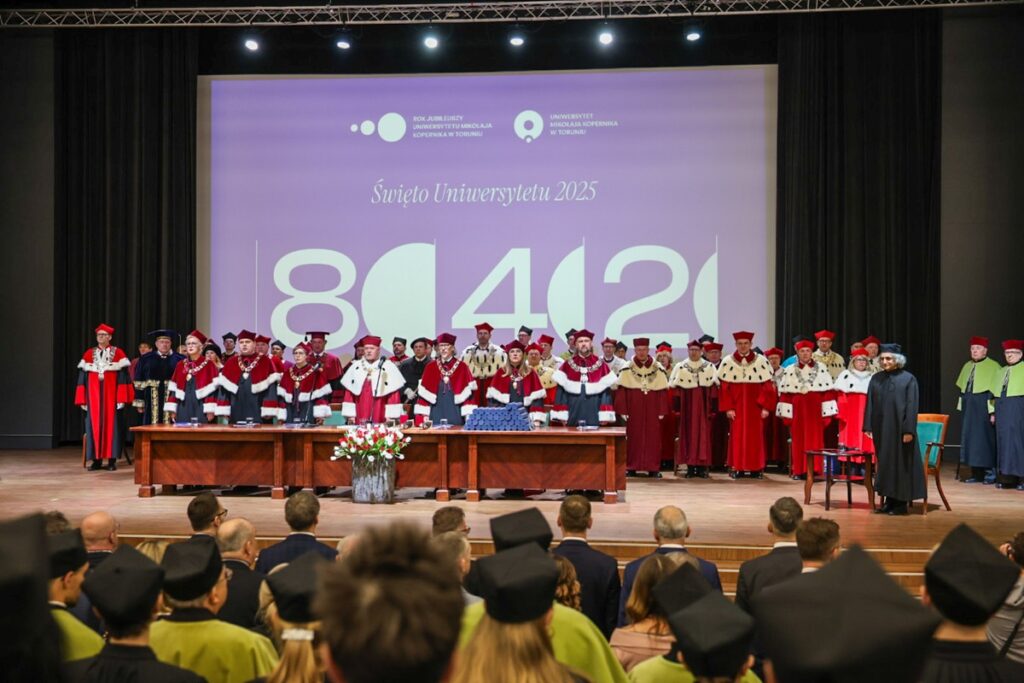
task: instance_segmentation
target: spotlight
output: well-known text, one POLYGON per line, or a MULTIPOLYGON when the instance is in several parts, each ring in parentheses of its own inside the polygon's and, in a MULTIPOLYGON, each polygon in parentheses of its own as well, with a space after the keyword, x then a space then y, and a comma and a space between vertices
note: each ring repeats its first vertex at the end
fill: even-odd
POLYGON ((337 40, 336 44, 337 48, 343 50, 347 50, 351 48, 351 43, 347 38, 342 38, 337 40))
POLYGON ((685 38, 688 42, 695 42, 701 39, 702 35, 699 29, 695 28, 691 28, 686 31, 685 38))
POLYGON ((521 36, 517 34, 513 34, 509 40, 510 44, 514 47, 522 47, 525 43, 525 39, 521 36))
POLYGON ((437 48, 440 44, 438 38, 432 35, 429 35, 424 38, 423 43, 426 48, 432 50, 437 48))
POLYGON ((598 40, 601 45, 607 46, 613 43, 614 39, 614 35, 610 31, 606 30, 601 32, 598 36, 598 40))
POLYGON ((701 21, 689 21, 684 26, 684 36, 686 41, 692 43, 700 41, 703 35, 703 26, 701 21))
POLYGON ((255 51, 259 50, 259 43, 255 39, 249 38, 244 41, 244 47, 250 51, 256 52, 255 51))

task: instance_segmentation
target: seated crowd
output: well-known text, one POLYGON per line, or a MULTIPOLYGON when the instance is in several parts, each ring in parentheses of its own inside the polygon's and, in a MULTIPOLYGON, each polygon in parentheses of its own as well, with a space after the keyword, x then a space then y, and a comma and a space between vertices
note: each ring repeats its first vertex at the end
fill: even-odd
POLYGON ((316 539, 320 503, 312 493, 299 491, 286 501, 285 518, 292 531, 286 539, 259 552, 253 523, 232 517, 211 492, 192 497, 187 514, 194 534, 183 542, 147 541, 134 547, 119 542, 117 520, 103 511, 86 516, 75 529, 59 511, 0 522, 1 670, 5 681, 277 683, 543 683, 780 682, 857 681, 886 682, 1024 681, 1024 532, 997 549, 967 525, 956 526, 929 557, 919 601, 902 588, 859 546, 842 549, 839 525, 826 518, 803 519, 801 506, 790 497, 780 498, 769 510, 767 529, 774 541, 771 551, 740 566, 734 602, 724 596, 717 566, 690 553, 685 543, 692 530, 682 509, 669 505, 658 510, 653 521, 656 550, 627 564, 621 584, 616 560, 590 546, 587 537, 593 523, 589 500, 575 494, 564 499, 556 521, 563 540, 552 550, 553 530, 537 507, 490 519, 495 553, 472 561, 465 512, 454 505, 436 510, 431 533, 405 522, 371 527, 334 548, 316 539))

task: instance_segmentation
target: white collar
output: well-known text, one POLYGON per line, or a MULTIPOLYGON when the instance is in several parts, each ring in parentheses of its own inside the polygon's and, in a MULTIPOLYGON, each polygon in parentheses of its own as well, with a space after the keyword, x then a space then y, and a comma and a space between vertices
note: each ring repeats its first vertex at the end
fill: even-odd
POLYGON ((681 544, 667 543, 659 545, 659 549, 685 549, 683 545, 681 544))
POLYGON ((778 541, 773 544, 773 548, 796 547, 798 543, 789 541, 778 541))
POLYGON ((66 603, 59 601, 53 600, 49 600, 48 602, 50 606, 57 607, 63 609, 67 609, 66 603))
POLYGON ((821 568, 817 567, 813 567, 803 566, 801 572, 803 574, 812 573, 816 572, 821 568))
POLYGON ((578 541, 589 545, 589 541, 584 537, 572 535, 564 535, 562 541, 563 543, 567 541, 578 541))
POLYGON ((289 536, 294 535, 305 535, 310 536, 315 538, 315 533, 306 531, 293 531, 289 533, 289 536))

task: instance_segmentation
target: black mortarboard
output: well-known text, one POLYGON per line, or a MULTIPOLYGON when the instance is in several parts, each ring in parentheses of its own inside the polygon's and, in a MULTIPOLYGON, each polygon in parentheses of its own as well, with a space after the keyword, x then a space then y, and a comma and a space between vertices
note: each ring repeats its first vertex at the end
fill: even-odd
POLYGON ((792 345, 796 344, 803 341, 815 341, 810 337, 805 335, 799 334, 793 337, 791 341, 792 345))
POLYGON ((575 337, 575 336, 578 331, 576 328, 572 328, 564 334, 566 339, 570 337, 575 337))
POLYGON ((192 600, 209 592, 216 584, 220 577, 222 569, 222 561, 215 540, 207 537, 197 537, 187 542, 173 543, 167 548, 161 564, 165 572, 164 583, 164 591, 172 598, 182 601, 192 600))
POLYGON ((522 333, 524 332, 529 335, 532 336, 534 330, 524 325, 519 328, 518 332, 522 333))
POLYGON ((418 337, 412 341, 412 346, 420 342, 425 343, 428 347, 433 345, 431 341, 425 337, 418 337))
POLYGON ((222 336, 222 340, 226 340, 231 339, 229 340, 237 341, 237 336, 234 332, 229 332, 223 335, 222 336))
POLYGON ((705 334, 698 338, 698 341, 703 344, 715 341, 715 337, 711 335, 705 334))
POLYGON ((754 619, 715 590, 711 592, 687 607, 668 616, 668 623, 676 639, 676 646, 683 655, 686 666, 695 677, 725 677, 734 679, 748 659, 754 632, 754 619))
POLYGON ((881 567, 859 546, 854 546, 816 572, 805 574, 763 590, 753 605, 760 639, 779 679, 788 683, 824 680, 840 683, 870 681, 874 683, 912 683, 916 680, 930 651, 931 637, 940 620, 937 614, 924 607, 889 577, 881 567))
POLYGON ((406 338, 396 336, 396 337, 393 338, 393 344, 397 342, 399 342, 403 344, 403 345, 407 344, 407 342, 406 338))
POLYGON ((69 531, 48 536, 47 541, 50 567, 49 572, 49 578, 54 579, 79 569, 89 561, 80 529, 74 529, 69 531))
POLYGON ((664 614, 668 615, 679 611, 689 606, 713 591, 711 586, 698 570, 688 563, 684 563, 677 569, 673 571, 655 585, 652 591, 654 599, 664 614))
POLYGON ((521 623, 540 618, 552 608, 558 579, 558 569, 552 557, 533 543, 526 544, 504 550, 478 560, 481 585, 487 614, 498 621, 506 623, 521 623))
POLYGON ((147 623, 151 617, 153 608, 163 587, 165 572, 160 566, 131 546, 122 545, 87 575, 82 587, 92 604, 100 613, 107 624, 118 626, 132 626, 147 623))
POLYGON ((755 354, 761 355, 765 355, 763 351, 760 347, 756 346, 752 349, 755 354))
POLYGON ((218 356, 222 356, 222 351, 220 347, 216 343, 212 342, 207 342, 202 349, 204 354, 209 351, 214 351, 218 356))
POLYGON ((879 353, 902 354, 902 348, 900 344, 896 343, 884 343, 879 346, 879 353))
POLYGON ((1020 575, 1020 568, 966 524, 961 523, 948 534, 925 565, 925 585, 935 607, 946 619, 961 625, 974 626, 983 625, 1000 607, 1020 575))
POLYGON ((316 593, 318 579, 317 573, 322 565, 326 565, 328 561, 316 551, 310 551, 289 563, 282 569, 268 576, 267 582, 273 595, 278 613, 283 620, 294 623, 308 623, 316 620, 311 607, 316 593))
POLYGON ((540 546, 542 550, 548 550, 553 538, 551 527, 538 508, 534 507, 495 517, 490 520, 490 526, 495 549, 499 551, 532 542, 540 546))
POLYGON ((0 522, 0 604, 4 605, 0 613, 0 656, 4 656, 36 638, 47 629, 50 619, 49 610, 47 606, 48 592, 46 579, 49 574, 48 539, 45 533, 45 521, 43 515, 35 514, 26 517, 0 522))
POLYGON ((272 347, 277 347, 282 349, 286 348, 286 347, 285 343, 279 340, 275 340, 269 345, 272 347))
POLYGON ((623 342, 619 341, 615 343, 615 348, 619 350, 626 350, 628 349, 627 345, 623 342))
POLYGON ((149 332, 147 336, 151 337, 155 340, 162 337, 166 337, 172 340, 176 339, 178 336, 178 331, 171 329, 157 329, 149 332))

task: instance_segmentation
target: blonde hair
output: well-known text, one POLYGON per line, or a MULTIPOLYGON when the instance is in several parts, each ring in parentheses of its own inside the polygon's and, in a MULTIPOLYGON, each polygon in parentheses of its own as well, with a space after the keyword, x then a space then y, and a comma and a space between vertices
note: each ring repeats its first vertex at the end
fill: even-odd
POLYGON ((138 544, 135 549, 156 563, 160 564, 169 545, 169 542, 165 540, 146 540, 138 544))
POLYGON ((555 592, 555 601, 579 612, 581 606, 581 588, 574 565, 567 559, 558 555, 553 555, 559 574, 555 592))
POLYGON ((317 652, 320 640, 320 622, 298 623, 289 622, 281 618, 277 611, 276 604, 272 603, 267 608, 265 617, 280 655, 279 663, 267 677, 266 683, 322 683, 324 671, 317 652), (313 640, 282 640, 282 633, 289 629, 309 630, 313 632, 313 640))
POLYGON ((572 683, 573 679, 568 669, 556 660, 544 618, 522 623, 502 623, 485 614, 480 621, 468 643, 458 655, 455 671, 450 683, 478 683, 483 680, 492 683, 572 683))

